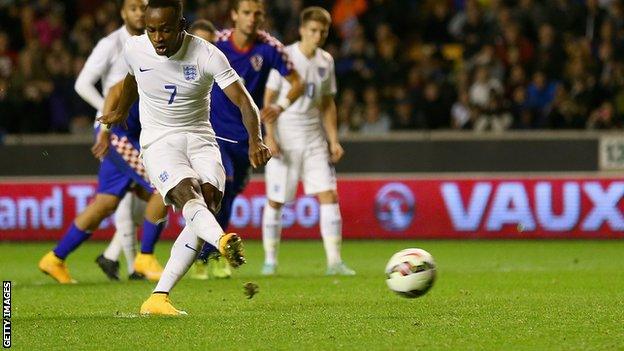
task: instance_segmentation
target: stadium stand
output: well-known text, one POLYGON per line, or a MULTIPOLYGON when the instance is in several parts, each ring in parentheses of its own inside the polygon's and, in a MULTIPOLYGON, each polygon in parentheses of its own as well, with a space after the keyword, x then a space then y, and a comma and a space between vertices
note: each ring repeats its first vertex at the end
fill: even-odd
MULTIPOLYGON (((339 87, 338 107, 341 134, 381 134, 396 130, 439 129, 464 129, 480 131, 498 131, 510 129, 609 129, 621 127, 624 113, 624 65, 621 60, 624 35, 624 6, 622 1, 518 0, 389 1, 385 0, 287 1, 271 1, 267 29, 287 44, 297 39, 298 14, 304 6, 320 5, 331 10, 334 23, 326 48, 336 59, 339 87)), ((0 1, 0 115, 0 129, 5 133, 90 133, 94 112, 73 90, 73 82, 96 41, 119 26, 115 1, 62 1, 56 0, 12 1, 0 1)), ((199 18, 210 19, 219 29, 229 25, 228 0, 186 1, 186 17, 190 22, 199 18)))

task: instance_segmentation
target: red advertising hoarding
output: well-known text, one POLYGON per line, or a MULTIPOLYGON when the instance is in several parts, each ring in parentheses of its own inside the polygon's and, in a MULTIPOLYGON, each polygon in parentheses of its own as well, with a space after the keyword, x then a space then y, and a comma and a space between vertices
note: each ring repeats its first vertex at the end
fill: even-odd
MULTIPOLYGON (((537 238, 570 239, 576 238, 597 239, 624 238, 624 205, 621 200, 624 195, 624 181, 614 178, 570 177, 533 177, 425 178, 382 177, 378 178, 339 179, 339 192, 343 222, 343 236, 348 239, 480 238, 521 239, 537 238)), ((77 213, 83 209, 95 192, 96 184, 90 181, 57 181, 51 182, 26 181, 22 182, 0 182, 0 240, 47 240, 60 238, 77 213)), ((247 239, 259 239, 263 206, 265 202, 263 181, 254 180, 236 200, 230 230, 240 233, 247 239)), ((314 198, 303 196, 300 191, 295 202, 288 205, 283 214, 284 238, 298 239, 318 238, 319 204, 314 198)), ((174 238, 183 226, 183 219, 179 213, 172 213, 164 238, 174 238)), ((108 219, 95 234, 96 239, 110 238, 114 224, 108 219)))

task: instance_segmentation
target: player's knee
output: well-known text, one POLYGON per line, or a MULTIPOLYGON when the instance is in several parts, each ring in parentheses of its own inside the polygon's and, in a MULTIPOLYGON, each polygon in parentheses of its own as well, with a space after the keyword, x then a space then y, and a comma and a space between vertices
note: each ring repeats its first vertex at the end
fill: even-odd
POLYGON ((149 201, 145 210, 145 217, 151 220, 155 223, 158 220, 167 217, 167 209, 162 198, 159 193, 153 193, 149 201))
POLYGON ((103 194, 99 194, 96 198, 94 205, 97 209, 95 212, 99 214, 103 219, 113 214, 119 205, 120 199, 115 196, 111 195, 103 194))
POLYGON ((142 200, 145 201, 149 201, 152 195, 152 193, 140 186, 137 186, 136 189, 134 189, 135 194, 142 200))
POLYGON ((201 188, 197 179, 191 178, 186 178, 179 182, 167 195, 175 205, 179 208, 183 208, 184 206, 189 200, 194 199, 201 198, 201 188))
POLYGON ((115 228, 117 232, 126 233, 134 233, 136 226, 136 225, 132 219, 124 218, 119 218, 119 220, 116 216, 115 221, 115 228))
POLYGON ((208 208, 215 214, 219 212, 221 206, 221 202, 223 197, 223 193, 219 191, 216 187, 209 183, 204 183, 201 187, 202 194, 205 202, 208 208))
POLYGON ((318 194, 318 198, 320 203, 323 204, 331 204, 338 203, 338 196, 337 192, 333 190, 329 190, 329 191, 322 192, 318 194))

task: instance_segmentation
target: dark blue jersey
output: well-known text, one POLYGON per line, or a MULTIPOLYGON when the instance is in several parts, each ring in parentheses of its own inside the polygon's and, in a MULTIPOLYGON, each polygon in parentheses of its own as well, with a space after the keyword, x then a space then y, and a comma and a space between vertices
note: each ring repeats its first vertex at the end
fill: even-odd
MULTIPOLYGON (((276 69, 283 76, 289 75, 293 69, 292 64, 284 50, 282 43, 265 32, 259 31, 255 43, 244 50, 236 47, 232 40, 233 29, 229 29, 218 33, 218 39, 215 44, 226 56, 230 64, 242 79, 247 89, 258 107, 262 109, 265 86, 271 69, 276 69)), ((215 131, 216 135, 222 137, 246 143, 248 138, 247 132, 242 122, 242 117, 240 111, 236 105, 232 103, 218 86, 214 85, 212 89, 211 102, 210 121, 215 131)))

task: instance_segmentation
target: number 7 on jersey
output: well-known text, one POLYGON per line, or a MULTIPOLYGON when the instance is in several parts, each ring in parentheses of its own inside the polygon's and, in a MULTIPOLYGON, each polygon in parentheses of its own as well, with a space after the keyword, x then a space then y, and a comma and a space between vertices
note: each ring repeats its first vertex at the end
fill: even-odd
POLYGON ((167 90, 172 90, 172 92, 170 98, 168 102, 169 105, 173 103, 176 95, 177 93, 177 89, 176 85, 166 85, 163 87, 167 90))

